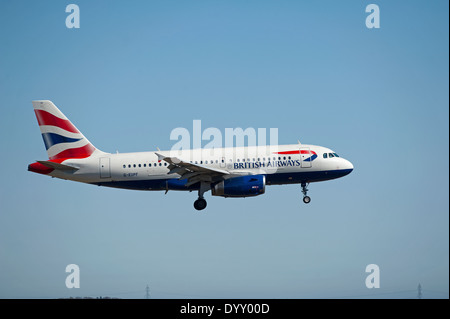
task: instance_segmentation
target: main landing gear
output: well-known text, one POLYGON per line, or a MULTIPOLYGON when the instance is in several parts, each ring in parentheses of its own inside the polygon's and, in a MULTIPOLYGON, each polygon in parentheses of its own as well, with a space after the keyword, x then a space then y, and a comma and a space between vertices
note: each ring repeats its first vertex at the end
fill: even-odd
POLYGON ((210 184, 205 182, 201 182, 200 185, 200 187, 198 193, 198 198, 194 203, 194 208, 199 211, 205 209, 207 205, 207 203, 203 196, 203 194, 211 188, 211 186, 210 184))
POLYGON ((302 192, 304 196, 303 198, 303 202, 306 204, 310 203, 311 199, 308 195, 307 197, 307 193, 308 191, 307 186, 310 184, 308 183, 309 184, 303 183, 301 185, 302 188, 302 192))
POLYGON ((202 210, 206 208, 207 204, 206 200, 203 198, 198 198, 194 203, 194 208, 197 210, 202 210))

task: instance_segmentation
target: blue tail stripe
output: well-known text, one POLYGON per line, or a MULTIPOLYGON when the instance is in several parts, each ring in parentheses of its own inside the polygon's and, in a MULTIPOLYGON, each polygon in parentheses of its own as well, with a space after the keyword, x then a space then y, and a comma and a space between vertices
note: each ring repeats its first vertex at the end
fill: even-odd
POLYGON ((56 144, 63 143, 77 142, 78 141, 82 139, 80 137, 79 139, 73 138, 69 138, 58 134, 52 133, 43 133, 42 136, 47 150, 51 147, 56 144))

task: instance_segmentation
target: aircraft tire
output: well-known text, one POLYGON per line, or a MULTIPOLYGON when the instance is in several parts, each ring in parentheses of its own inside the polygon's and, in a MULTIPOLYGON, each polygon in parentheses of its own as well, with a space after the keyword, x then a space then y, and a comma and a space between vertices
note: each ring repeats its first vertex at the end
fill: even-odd
POLYGON ((197 210, 202 210, 206 208, 207 204, 206 200, 202 198, 197 199, 194 203, 194 208, 197 210))

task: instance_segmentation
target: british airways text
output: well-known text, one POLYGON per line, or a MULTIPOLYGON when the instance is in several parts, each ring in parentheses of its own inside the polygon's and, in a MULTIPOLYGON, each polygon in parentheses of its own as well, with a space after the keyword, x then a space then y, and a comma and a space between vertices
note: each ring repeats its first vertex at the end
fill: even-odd
POLYGON ((252 162, 234 163, 234 169, 247 169, 265 167, 285 167, 290 166, 294 167, 297 166, 301 166, 301 164, 300 160, 283 160, 279 161, 257 162, 252 162))

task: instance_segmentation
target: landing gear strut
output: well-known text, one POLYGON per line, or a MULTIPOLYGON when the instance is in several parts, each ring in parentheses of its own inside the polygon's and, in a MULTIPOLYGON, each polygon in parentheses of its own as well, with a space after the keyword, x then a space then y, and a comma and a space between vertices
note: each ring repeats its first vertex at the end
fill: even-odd
POLYGON ((303 183, 301 185, 302 188, 302 192, 304 196, 303 198, 303 202, 306 204, 310 203, 311 199, 308 195, 307 197, 307 193, 308 191, 307 186, 310 184, 308 183, 309 184, 303 183))
POLYGON ((207 205, 207 203, 203 196, 203 194, 211 188, 211 186, 210 184, 205 182, 201 182, 200 185, 200 187, 198 193, 198 198, 194 203, 194 208, 199 211, 205 209, 207 205))

